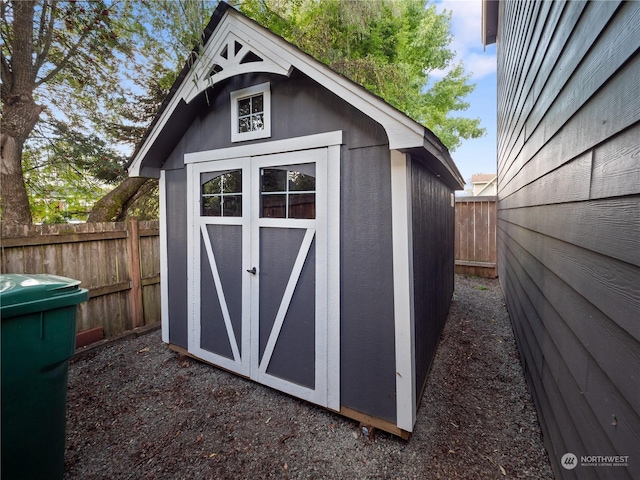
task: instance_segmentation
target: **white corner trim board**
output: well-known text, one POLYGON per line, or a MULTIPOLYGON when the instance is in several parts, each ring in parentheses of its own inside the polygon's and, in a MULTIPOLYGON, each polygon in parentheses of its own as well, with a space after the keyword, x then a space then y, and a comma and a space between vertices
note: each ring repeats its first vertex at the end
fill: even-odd
POLYGON ((410 189, 410 157, 396 150, 391 150, 391 157, 392 229, 394 281, 394 307, 396 371, 397 426, 403 430, 411 432, 415 423, 416 403, 415 364, 415 342, 413 308, 413 286, 411 212, 410 189))
POLYGON ((162 341, 168 344, 170 339, 169 332, 169 315, 168 284, 168 267, 167 224, 166 185, 166 172, 161 170, 159 182, 159 231, 160 253, 160 275, 161 281, 160 285, 161 297, 161 327, 162 341))
MULTIPOLYGON (((335 411, 340 411, 340 299, 341 295, 340 274, 340 221, 327 221, 327 251, 328 261, 327 265, 329 282, 327 292, 327 313, 328 317, 327 342, 327 386, 328 390, 327 407, 335 411)), ((340 143, 328 147, 327 170, 327 218, 332 219, 340 219, 341 213, 340 208, 340 143)))

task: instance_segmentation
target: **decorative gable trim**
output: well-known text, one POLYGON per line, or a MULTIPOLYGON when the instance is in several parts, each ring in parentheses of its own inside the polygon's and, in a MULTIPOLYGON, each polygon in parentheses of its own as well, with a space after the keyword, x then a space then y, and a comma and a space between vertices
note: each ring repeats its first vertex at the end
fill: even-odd
POLYGON ((188 103, 205 90, 224 80, 240 74, 257 72, 270 73, 289 76, 291 72, 291 63, 287 62, 273 52, 265 51, 258 42, 252 41, 248 34, 250 28, 228 13, 223 18, 219 30, 208 40, 186 79, 187 85, 180 96, 188 103))

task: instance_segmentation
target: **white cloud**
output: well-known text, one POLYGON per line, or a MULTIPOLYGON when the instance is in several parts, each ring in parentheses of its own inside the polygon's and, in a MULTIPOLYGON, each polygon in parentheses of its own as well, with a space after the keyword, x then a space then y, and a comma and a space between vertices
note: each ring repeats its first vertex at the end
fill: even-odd
MULTIPOLYGON (((472 73, 472 80, 477 80, 496 71, 496 63, 495 48, 491 47, 488 51, 484 51, 481 38, 481 12, 482 4, 481 0, 443 0, 436 3, 436 8, 439 13, 446 9, 452 12, 451 30, 454 38, 450 48, 456 52, 455 62, 462 61, 466 71, 472 73)), ((442 78, 448 71, 432 71, 431 76, 435 78, 442 78)))
POLYGON ((450 69, 437 69, 428 72, 430 79, 438 80, 441 79, 446 76, 450 69))
POLYGON ((496 72, 496 58, 495 54, 481 54, 472 52, 463 59, 466 71, 472 73, 472 79, 477 80, 483 77, 496 72))

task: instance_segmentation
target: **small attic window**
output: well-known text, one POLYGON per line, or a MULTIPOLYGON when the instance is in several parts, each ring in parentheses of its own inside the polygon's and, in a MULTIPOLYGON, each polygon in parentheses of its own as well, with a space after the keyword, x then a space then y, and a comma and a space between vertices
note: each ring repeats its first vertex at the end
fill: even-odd
POLYGON ((236 91, 231 93, 231 132, 232 142, 237 142, 271 137, 270 86, 269 82, 244 89, 236 91))

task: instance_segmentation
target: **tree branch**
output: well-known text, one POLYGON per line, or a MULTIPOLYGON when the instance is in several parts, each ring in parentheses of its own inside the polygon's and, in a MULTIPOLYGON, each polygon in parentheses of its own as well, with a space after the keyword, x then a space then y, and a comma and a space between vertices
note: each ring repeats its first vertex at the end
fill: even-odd
POLYGON ((184 17, 187 18, 187 13, 184 6, 183 2, 180 0, 177 1, 177 2, 179 6, 180 11, 181 10, 184 17))
POLYGON ((84 31, 78 40, 68 51, 64 58, 60 61, 56 67, 52 70, 44 77, 39 80, 35 81, 35 86, 36 88, 40 85, 49 81, 56 75, 64 68, 65 68, 70 61, 76 54, 80 46, 89 35, 93 28, 89 28, 85 33, 84 31))
POLYGON ((8 31, 6 17, 6 11, 8 2, 0 1, 0 18, 2 21, 2 28, 0 28, 0 36, 2 40, 4 48, 6 49, 10 56, 12 56, 11 41, 8 35, 8 31))
MULTIPOLYGON (((38 23, 38 36, 37 45, 42 45, 45 32, 46 13, 47 11, 48 2, 45 0, 42 4, 42 8, 40 17, 40 21, 38 23)), ((53 7, 53 3, 51 6, 53 7)), ((55 4, 55 0, 54 1, 55 4)))
POLYGON ((126 211, 126 207, 137 192, 149 179, 136 177, 128 177, 120 184, 97 202, 95 203, 86 223, 112 221, 119 219, 123 212, 126 211))
POLYGON ((57 0, 53 0, 49 7, 50 16, 47 28, 45 26, 47 6, 47 2, 43 2, 43 9, 41 17, 38 39, 38 45, 42 46, 42 50, 37 54, 35 64, 33 70, 33 79, 35 83, 38 73, 48 55, 52 43, 55 19, 54 10, 57 6, 57 0))

